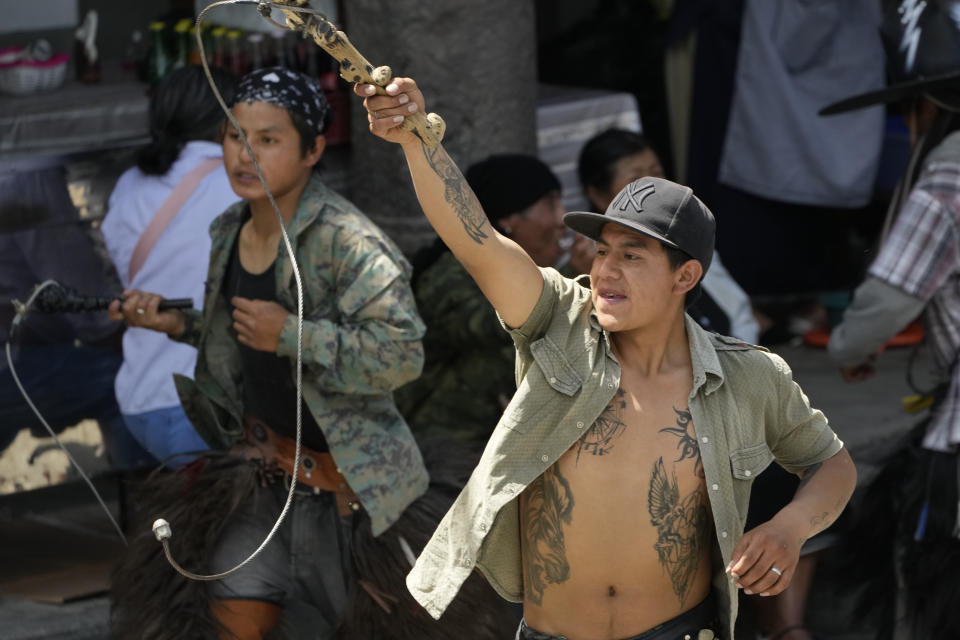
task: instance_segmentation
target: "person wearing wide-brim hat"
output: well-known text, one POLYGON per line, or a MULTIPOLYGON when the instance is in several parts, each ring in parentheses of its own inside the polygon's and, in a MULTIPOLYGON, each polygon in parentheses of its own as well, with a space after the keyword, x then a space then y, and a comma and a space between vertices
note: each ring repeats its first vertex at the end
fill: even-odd
MULTIPOLYGON (((960 566, 957 446, 960 442, 960 238, 960 2, 953 0, 904 0, 888 7, 882 31, 887 50, 891 82, 885 89, 847 98, 826 107, 821 113, 826 116, 879 103, 899 102, 910 133, 913 152, 893 197, 878 252, 843 319, 830 336, 829 353, 839 363, 845 380, 855 382, 869 378, 883 344, 921 314, 939 380, 918 392, 930 397, 931 407, 911 433, 909 441, 888 460, 866 494, 850 539, 851 581, 870 584, 865 598, 882 616, 883 637, 938 638, 960 627, 960 592, 954 586, 960 566)), ((913 385, 912 371, 907 370, 908 381, 913 385)))

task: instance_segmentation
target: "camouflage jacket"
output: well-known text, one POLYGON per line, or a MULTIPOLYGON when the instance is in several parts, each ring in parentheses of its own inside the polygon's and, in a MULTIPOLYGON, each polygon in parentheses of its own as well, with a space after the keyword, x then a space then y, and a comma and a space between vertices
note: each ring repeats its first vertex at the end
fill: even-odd
POLYGON ((509 335, 501 326, 494 310, 469 274, 450 252, 445 252, 422 273, 415 284, 416 300, 427 326, 424 342, 426 361, 423 375, 396 392, 397 404, 417 436, 448 436, 482 445, 487 441, 516 388, 514 377, 514 347, 509 335))
MULTIPOLYGON (((304 301, 303 344, 303 398, 324 434, 336 463, 370 516, 375 536, 387 529, 411 502, 426 491, 428 478, 419 450, 391 395, 394 389, 418 376, 423 364, 423 324, 418 315, 409 285, 410 266, 392 241, 348 201, 327 187, 314 175, 301 196, 299 206, 287 229, 302 277, 304 301)), ((175 376, 183 408, 202 437, 213 447, 230 447, 243 433, 239 351, 230 313, 221 291, 230 255, 244 219, 246 203, 241 201, 216 218, 210 228, 212 245, 203 312, 191 311, 186 316, 186 330, 179 340, 195 345, 199 352, 194 379, 175 376)), ((297 325, 297 297, 292 265, 282 241, 275 262, 277 301, 291 312, 283 328, 277 354, 291 358, 291 376, 295 376, 297 325)))

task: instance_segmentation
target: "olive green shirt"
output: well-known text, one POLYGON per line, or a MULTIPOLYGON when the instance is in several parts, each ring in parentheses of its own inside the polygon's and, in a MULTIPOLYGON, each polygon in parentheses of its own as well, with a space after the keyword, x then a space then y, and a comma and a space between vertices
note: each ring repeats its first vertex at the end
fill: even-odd
MULTIPOLYGON (((523 587, 518 497, 531 482, 554 464, 584 433, 608 405, 619 386, 621 369, 611 350, 609 334, 598 324, 588 288, 549 269, 541 269, 545 281, 539 301, 523 326, 510 331, 516 346, 516 375, 518 389, 499 422, 474 473, 424 549, 406 580, 409 590, 431 615, 439 618, 475 566, 505 599, 522 602, 523 587)), ((820 411, 811 408, 806 396, 792 378, 791 370, 780 357, 736 340, 708 333, 687 316, 685 320, 693 374, 689 408, 696 428, 714 524, 713 585, 727 637, 732 638, 738 599, 725 568, 744 529, 752 481, 774 458, 787 470, 795 473, 835 455, 843 446, 820 411)))

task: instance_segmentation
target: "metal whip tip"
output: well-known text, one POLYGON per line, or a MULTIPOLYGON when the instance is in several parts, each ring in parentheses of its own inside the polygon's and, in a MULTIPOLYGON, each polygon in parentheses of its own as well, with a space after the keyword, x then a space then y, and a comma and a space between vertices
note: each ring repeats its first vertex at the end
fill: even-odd
POLYGON ((168 522, 164 518, 159 518, 152 524, 152 530, 159 543, 172 537, 172 530, 168 522))

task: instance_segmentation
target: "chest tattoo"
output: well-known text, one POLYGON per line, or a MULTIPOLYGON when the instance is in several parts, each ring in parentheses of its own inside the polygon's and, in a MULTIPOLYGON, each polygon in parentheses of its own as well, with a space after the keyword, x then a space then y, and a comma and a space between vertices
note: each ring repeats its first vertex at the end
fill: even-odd
POLYGON ((674 407, 673 409, 677 416, 675 427, 668 427, 660 430, 661 433, 669 433, 679 438, 678 444, 679 456, 674 462, 680 462, 688 458, 694 460, 694 473, 700 477, 704 477, 701 455, 693 427, 691 413, 685 409, 681 410, 674 407))
POLYGON ((601 414, 578 442, 577 449, 577 462, 582 452, 586 452, 592 455, 602 456, 612 451, 614 439, 621 435, 625 429, 626 425, 622 418, 626 406, 625 391, 619 387, 614 397, 601 414))
POLYGON ((542 604, 543 594, 547 584, 558 584, 569 580, 570 568, 566 555, 563 526, 571 522, 574 503, 573 495, 567 480, 554 465, 530 485, 525 494, 523 537, 524 590, 526 599, 538 606, 542 604))
POLYGON ((674 591, 682 606, 685 601, 697 570, 699 557, 708 540, 710 522, 704 488, 700 486, 685 497, 681 497, 675 472, 667 474, 661 456, 653 466, 648 497, 648 508, 653 526, 657 528, 658 536, 654 547, 660 563, 668 573, 674 591))

